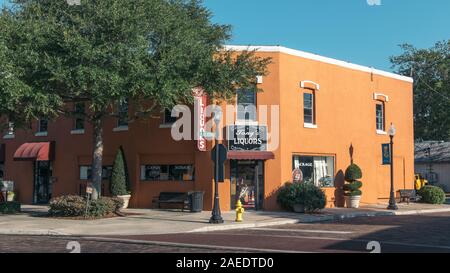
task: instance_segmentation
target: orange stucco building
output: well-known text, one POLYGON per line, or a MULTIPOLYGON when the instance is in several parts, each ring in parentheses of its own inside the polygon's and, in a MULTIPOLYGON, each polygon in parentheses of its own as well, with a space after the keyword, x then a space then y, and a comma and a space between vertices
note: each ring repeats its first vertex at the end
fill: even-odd
MULTIPOLYGON (((363 174, 362 203, 375 203, 389 200, 390 171, 388 165, 382 165, 381 144, 390 142, 387 130, 392 122, 396 126, 394 162, 395 170, 394 175, 395 189, 413 188, 414 151, 413 132, 413 95, 411 78, 283 47, 275 46, 248 47, 228 46, 233 50, 257 49, 257 55, 272 58, 268 75, 258 79, 258 86, 264 92, 239 91, 236 105, 257 106, 257 114, 245 107, 243 112, 234 113, 234 117, 221 125, 223 132, 231 132, 223 143, 228 145, 229 155, 225 165, 225 181, 219 185, 221 210, 230 210, 239 197, 247 207, 269 210, 279 210, 276 200, 277 190, 286 182, 292 180, 293 169, 301 170, 302 179, 311 181, 323 188, 327 196, 327 206, 343 206, 343 173, 352 160, 361 167, 363 174), (256 130, 261 136, 269 135, 267 144, 232 142, 239 127, 246 132, 256 130), (265 104, 268 108, 268 118, 262 120, 260 108, 265 104)), ((104 122, 104 162, 105 170, 104 193, 108 194, 108 169, 112 164, 118 148, 122 146, 125 154, 132 187, 131 207, 151 208, 153 197, 164 191, 186 192, 191 191, 204 191, 204 210, 211 210, 213 202, 213 164, 210 151, 213 142, 208 140, 207 151, 200 151, 195 140, 174 141, 171 135, 171 123, 175 120, 164 114, 147 120, 125 124, 113 116, 104 122)), ((26 204, 48 202, 49 198, 64 194, 80 194, 89 179, 92 147, 92 126, 80 120, 61 118, 50 122, 43 120, 35 122, 30 130, 21 130, 6 132, 2 140, 2 149, 0 158, 4 180, 14 181, 16 195, 20 201, 26 204), (17 151, 27 143, 32 147, 34 143, 48 143, 39 151, 17 151), (37 159, 39 153, 43 154, 43 160, 37 159)), ((225 113, 226 104, 222 104, 225 113)))

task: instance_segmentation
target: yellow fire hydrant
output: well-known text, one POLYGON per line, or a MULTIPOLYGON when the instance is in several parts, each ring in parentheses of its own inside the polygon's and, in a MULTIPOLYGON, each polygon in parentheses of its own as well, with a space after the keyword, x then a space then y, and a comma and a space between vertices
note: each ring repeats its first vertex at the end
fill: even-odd
POLYGON ((242 204, 240 200, 238 200, 236 204, 236 220, 234 221, 238 222, 242 222, 243 220, 243 214, 245 210, 244 209, 242 206, 242 204))

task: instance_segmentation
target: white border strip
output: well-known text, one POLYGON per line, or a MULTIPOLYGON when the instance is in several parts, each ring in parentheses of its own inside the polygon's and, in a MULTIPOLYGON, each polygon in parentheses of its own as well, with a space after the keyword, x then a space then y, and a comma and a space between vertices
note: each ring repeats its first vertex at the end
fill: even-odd
POLYGON ((224 48, 226 50, 241 51, 249 50, 247 51, 270 52, 283 53, 312 60, 318 61, 339 66, 355 70, 357 70, 369 73, 373 73, 378 75, 396 79, 408 82, 413 83, 413 78, 400 75, 393 73, 380 70, 339 60, 318 55, 302 51, 284 47, 280 46, 247 46, 225 45, 224 48))

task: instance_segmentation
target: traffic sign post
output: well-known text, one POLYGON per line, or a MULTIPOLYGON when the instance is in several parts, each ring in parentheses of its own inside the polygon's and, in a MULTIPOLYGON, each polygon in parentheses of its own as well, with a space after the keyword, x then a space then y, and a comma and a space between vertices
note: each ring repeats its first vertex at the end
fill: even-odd
POLYGON ((211 152, 211 157, 215 165, 214 168, 214 176, 216 180, 216 177, 218 182, 224 182, 224 164, 227 159, 227 149, 223 144, 219 144, 215 146, 214 147, 211 152))

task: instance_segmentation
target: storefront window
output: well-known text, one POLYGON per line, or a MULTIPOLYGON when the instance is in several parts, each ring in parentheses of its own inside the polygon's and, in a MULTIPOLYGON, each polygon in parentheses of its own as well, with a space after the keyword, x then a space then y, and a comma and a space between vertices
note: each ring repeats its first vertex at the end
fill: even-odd
MULTIPOLYGON (((92 178, 92 167, 90 166, 80 166, 80 180, 91 180, 92 178)), ((103 180, 107 180, 111 178, 112 172, 112 166, 103 166, 102 171, 102 178, 103 180)))
POLYGON ((195 179, 194 174, 194 165, 141 165, 141 180, 146 181, 192 181, 195 179))
POLYGON ((308 182, 313 183, 317 186, 322 187, 334 187, 334 157, 330 156, 293 156, 293 168, 296 169, 297 168, 301 170, 302 174, 302 182, 308 182))

